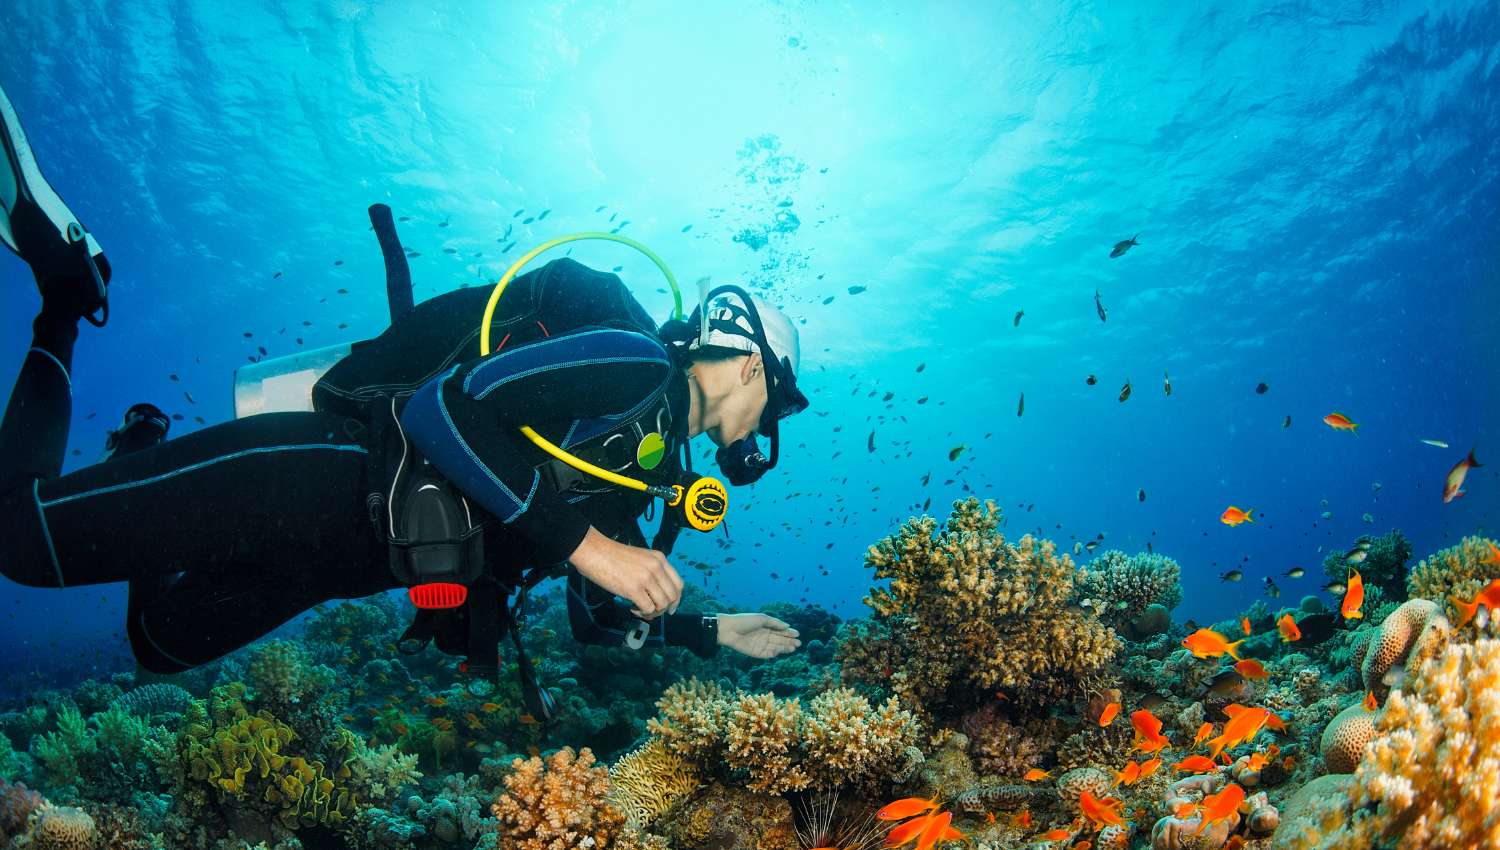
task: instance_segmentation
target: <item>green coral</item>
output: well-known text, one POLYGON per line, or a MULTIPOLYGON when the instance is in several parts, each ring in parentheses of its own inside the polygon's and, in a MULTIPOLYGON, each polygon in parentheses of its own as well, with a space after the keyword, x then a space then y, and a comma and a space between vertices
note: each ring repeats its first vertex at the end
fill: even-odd
POLYGON ((288 829, 316 825, 339 826, 353 814, 358 801, 349 783, 352 773, 348 763, 360 742, 344 729, 336 739, 327 763, 292 753, 289 749, 298 736, 291 728, 265 709, 251 714, 243 701, 245 686, 237 683, 215 689, 206 705, 198 701, 188 708, 177 742, 177 755, 186 778, 209 787, 220 801, 233 800, 275 818, 288 829))
POLYGON ((98 744, 88 732, 87 725, 76 706, 69 704, 61 707, 58 712, 56 730, 38 737, 32 741, 31 753, 42 766, 49 780, 56 785, 65 786, 73 785, 82 779, 80 765, 81 760, 95 752, 98 744))
POLYGON ((1382 536, 1361 535, 1349 551, 1362 546, 1368 546, 1364 561, 1351 565, 1346 561, 1347 552, 1333 552, 1326 556, 1323 562, 1324 575, 1331 581, 1343 582, 1347 579, 1350 566, 1359 571, 1365 587, 1380 587, 1389 599, 1400 602, 1407 598, 1407 564, 1412 554, 1412 545, 1399 530, 1393 530, 1382 536))
POLYGON ((277 706, 297 705, 321 695, 334 685, 336 673, 325 665, 313 665, 308 651, 296 643, 278 640, 269 642, 255 650, 246 673, 249 684, 258 698, 277 706))
POLYGON ((418 784, 423 775, 417 768, 418 756, 402 753, 395 744, 360 750, 349 762, 352 773, 351 784, 360 798, 384 805, 389 804, 402 787, 418 784))

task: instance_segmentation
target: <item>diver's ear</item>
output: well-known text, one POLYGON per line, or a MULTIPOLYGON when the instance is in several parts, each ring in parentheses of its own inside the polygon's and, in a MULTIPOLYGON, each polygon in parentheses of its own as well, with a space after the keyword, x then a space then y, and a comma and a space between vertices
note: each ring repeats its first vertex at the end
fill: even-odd
POLYGON ((747 385, 758 379, 762 379, 761 371, 764 367, 762 358, 759 353, 751 353, 745 360, 741 368, 741 379, 742 385, 747 385))

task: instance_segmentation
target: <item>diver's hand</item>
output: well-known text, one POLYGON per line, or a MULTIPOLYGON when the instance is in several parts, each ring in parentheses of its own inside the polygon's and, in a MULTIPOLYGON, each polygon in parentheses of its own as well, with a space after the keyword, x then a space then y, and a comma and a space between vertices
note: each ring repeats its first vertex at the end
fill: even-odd
POLYGON ((740 614, 718 614, 718 644, 754 658, 768 659, 792 652, 800 646, 799 633, 784 622, 770 616, 758 613, 740 614))
POLYGON ((675 612, 680 602, 684 581, 662 553, 652 549, 634 547, 614 541, 591 526, 583 541, 568 559, 583 576, 612 594, 626 598, 634 605, 632 613, 644 620, 650 620, 662 614, 675 612))

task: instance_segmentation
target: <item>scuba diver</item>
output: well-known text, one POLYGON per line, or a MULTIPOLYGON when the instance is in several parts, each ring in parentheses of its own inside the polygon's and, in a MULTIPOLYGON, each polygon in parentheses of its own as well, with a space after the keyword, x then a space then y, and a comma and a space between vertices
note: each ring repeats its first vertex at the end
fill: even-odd
MULTIPOLYGON (((11 531, 0 537, 0 573, 28 587, 62 587, 128 581, 127 634, 140 665, 154 673, 182 672, 244 646, 319 603, 406 587, 419 612, 398 646, 414 653, 434 642, 478 682, 498 673, 501 635, 510 636, 529 711, 544 721, 557 709, 521 648, 517 623, 527 589, 543 578, 565 575, 569 622, 577 640, 598 644, 683 646, 707 658, 721 645, 756 658, 776 657, 800 646, 797 630, 766 614, 679 614, 683 581, 667 557, 683 527, 712 530, 722 518, 728 500, 718 480, 693 474, 687 442, 704 433, 717 445, 716 462, 731 485, 751 484, 778 462, 780 420, 808 406, 796 383, 800 344, 795 327, 779 309, 733 285, 708 290, 691 316, 656 325, 619 279, 563 257, 510 280, 499 310, 483 289, 458 289, 413 306, 392 295, 393 324, 376 338, 357 343, 317 376, 307 407, 249 415, 167 441, 170 419, 153 405, 134 405, 107 441, 104 461, 60 476, 70 423, 72 358, 80 318, 102 328, 108 320, 110 265, 94 237, 44 180, 10 101, 0 89, 0 240, 32 267, 43 304, 0 428, 0 507, 11 531), (661 524, 649 547, 637 521, 659 505, 661 524)), ((371 220, 394 240, 389 207, 374 206, 371 220)), ((255 400, 277 381, 236 389, 255 400)))

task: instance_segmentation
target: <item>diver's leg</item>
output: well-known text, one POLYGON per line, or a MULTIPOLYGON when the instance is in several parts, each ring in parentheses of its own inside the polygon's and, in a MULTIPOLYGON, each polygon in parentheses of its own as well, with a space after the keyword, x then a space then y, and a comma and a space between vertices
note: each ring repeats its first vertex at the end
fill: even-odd
POLYGON ((215 573, 197 571, 147 582, 132 582, 126 628, 136 658, 145 669, 158 674, 175 673, 212 661, 257 639, 315 605, 333 599, 366 597, 396 585, 388 571, 310 570, 305 564, 292 561, 275 564, 244 564, 240 569, 215 573))
POLYGON ((12 533, 0 536, 0 572, 21 583, 49 587, 120 581, 192 571, 219 575, 251 565, 263 567, 289 561, 309 570, 384 570, 385 559, 364 508, 366 452, 356 423, 321 413, 264 414, 215 426, 54 479, 30 481, 0 493, 0 516, 6 516, 12 533))
POLYGON ((77 317, 45 309, 33 320, 33 337, 0 424, 0 493, 30 486, 34 480, 53 478, 58 475, 64 462, 72 407, 70 376, 74 345, 78 334, 77 317))

